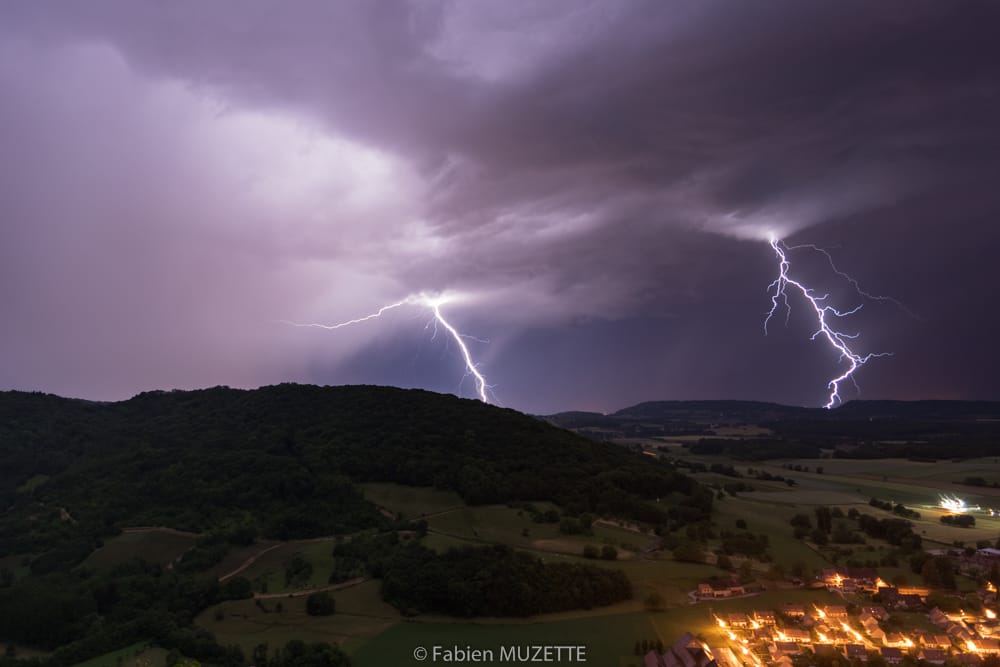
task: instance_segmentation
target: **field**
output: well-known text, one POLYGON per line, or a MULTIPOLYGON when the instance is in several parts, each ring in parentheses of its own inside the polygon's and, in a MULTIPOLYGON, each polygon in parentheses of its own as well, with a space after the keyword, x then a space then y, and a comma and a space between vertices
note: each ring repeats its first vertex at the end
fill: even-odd
POLYGON ((336 603, 337 613, 328 617, 312 617, 305 613, 305 597, 230 601, 208 609, 198 616, 196 623, 212 632, 223 645, 239 644, 248 656, 255 646, 265 642, 272 648, 284 645, 288 640, 297 639, 309 642, 325 641, 342 645, 349 652, 399 621, 401 617, 395 609, 381 601, 379 594, 380 582, 369 581, 359 585, 332 593, 336 603))
POLYGON ((123 533, 107 540, 103 546, 95 551, 84 561, 83 566, 98 569, 106 569, 135 557, 151 562, 165 565, 177 559, 195 544, 198 537, 192 534, 160 529, 150 529, 141 531, 123 533))
POLYGON ((73 667, 161 667, 164 663, 167 653, 166 649, 158 648, 148 648, 146 642, 139 642, 78 664, 73 667))
POLYGON ((256 591, 269 594, 293 592, 297 590, 317 588, 326 586, 333 568, 333 549, 336 541, 332 538, 286 542, 274 548, 274 544, 264 546, 257 551, 262 555, 244 570, 239 575, 254 582, 256 591), (300 585, 288 585, 285 575, 285 563, 296 554, 301 554, 312 567, 312 574, 300 585))
MULTIPOLYGON (((920 512, 921 518, 914 521, 916 530, 928 542, 949 546, 957 542, 972 545, 981 540, 996 541, 1000 535, 1000 516, 989 517, 989 509, 1000 509, 1000 489, 975 487, 957 483, 968 477, 982 477, 989 482, 1000 480, 1000 463, 994 458, 955 461, 919 462, 900 459, 861 460, 843 459, 801 459, 763 463, 731 461, 714 457, 685 456, 691 460, 707 463, 730 463, 743 473, 749 467, 794 479, 796 486, 744 478, 757 489, 753 492, 740 493, 738 499, 728 498, 717 504, 719 512, 733 516, 756 506, 757 514, 747 514, 745 518, 756 520, 763 515, 760 510, 787 517, 797 512, 809 513, 818 505, 838 506, 845 510, 852 507, 875 516, 888 517, 892 514, 867 505, 871 497, 903 504, 920 512), (979 505, 983 511, 973 512, 977 525, 971 529, 944 525, 939 520, 944 512, 937 507, 939 495, 959 495, 970 505, 979 505), (809 472, 787 469, 788 465, 808 468, 809 472), (824 472, 816 473, 817 466, 824 472)), ((706 483, 723 484, 734 479, 715 474, 696 474, 697 478, 706 483)), ((798 550, 806 563, 808 555, 798 550)))
POLYGON ((397 516, 401 515, 410 518, 417 518, 455 508, 464 507, 465 503, 457 493, 430 488, 412 487, 388 483, 368 483, 359 485, 367 499, 397 516))

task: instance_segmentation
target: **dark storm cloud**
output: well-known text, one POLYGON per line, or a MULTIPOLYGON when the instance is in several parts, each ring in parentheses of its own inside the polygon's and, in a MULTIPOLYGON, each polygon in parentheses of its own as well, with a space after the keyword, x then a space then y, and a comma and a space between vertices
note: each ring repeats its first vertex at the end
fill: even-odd
MULTIPOLYGON (((199 359, 197 372, 178 372, 170 357, 161 368, 143 351, 171 338, 163 318, 136 304, 123 316, 114 279, 95 291, 66 287, 73 271, 10 258, 4 272, 6 309, 24 324, 0 342, 5 358, 38 348, 2 381, 9 386, 39 386, 87 393, 89 365, 73 381, 43 358, 48 349, 89 350, 77 337, 99 339, 93 369, 129 363, 140 370, 109 379, 98 391, 108 396, 164 384, 251 383, 298 377, 364 349, 368 332, 345 338, 261 334, 258 322, 271 318, 328 319, 362 313, 411 291, 447 289, 473 295, 461 316, 495 342, 479 352, 510 404, 535 410, 571 406, 577 396, 604 408, 655 395, 754 396, 809 403, 831 361, 818 346, 761 339, 759 321, 772 266, 764 240, 771 233, 839 245, 861 278, 880 278, 928 321, 864 319, 873 343, 901 347, 909 381, 895 384, 887 368, 875 383, 877 395, 901 395, 907 386, 933 393, 933 378, 948 375, 949 392, 990 392, 940 363, 920 341, 960 336, 970 358, 989 353, 985 340, 931 281, 899 281, 859 239, 905 240, 892 260, 909 271, 941 248, 936 229, 982 241, 974 247, 996 248, 987 220, 1000 209, 994 184, 1000 160, 997 5, 983 2, 711 2, 555 3, 171 3, 5 4, 0 34, 8 56, 2 85, 25 104, 0 111, 0 133, 20 140, 22 164, 6 167, 4 247, 40 247, 50 263, 74 262, 73 230, 88 229, 105 239, 77 271, 140 262, 159 271, 153 292, 190 337, 177 346, 199 359), (531 369, 571 335, 584 360, 600 355, 599 387, 580 393, 588 365, 570 361, 533 383, 531 369), (72 306, 133 323, 131 333, 98 327, 82 334, 61 333, 59 300, 76 291, 72 306), (198 298, 170 283, 187 244, 196 242, 203 257, 191 265, 191 283, 203 286, 198 298), (72 113, 94 96, 108 104, 87 127, 73 122, 72 113), (108 186, 131 171, 139 173, 127 194, 108 186), (199 197, 177 197, 176 179, 187 178, 199 197), (94 191, 70 198, 79 179, 95 179, 94 191), (136 348, 125 363, 114 349, 117 338, 136 348), (625 351, 608 342, 614 331, 634 343, 625 351), (94 128, 111 134, 103 145, 86 139, 94 128), (301 126, 312 139, 288 149, 301 126), (214 360, 219 349, 235 350, 225 365, 214 360), (29 308, 20 284, 35 282, 29 308), (624 369, 644 366, 652 371, 640 379, 624 369), (52 254, 45 237, 68 247, 52 254), (54 326, 60 333, 26 342, 54 326)), ((986 266, 964 261, 953 280, 984 292, 986 266)), ((332 369, 306 377, 338 381, 332 369)))

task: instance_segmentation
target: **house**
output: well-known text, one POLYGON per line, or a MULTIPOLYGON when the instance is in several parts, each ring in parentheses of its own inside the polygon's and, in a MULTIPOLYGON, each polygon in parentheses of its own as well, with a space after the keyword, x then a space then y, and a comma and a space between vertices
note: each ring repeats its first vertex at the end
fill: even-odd
POLYGON ((982 659, 978 654, 969 652, 959 652, 954 656, 959 662, 967 667, 979 667, 982 663, 982 659))
POLYGON ((894 647, 883 647, 879 650, 882 656, 889 664, 899 664, 903 659, 903 653, 901 649, 894 647))
POLYGON ((824 610, 827 619, 835 621, 842 621, 847 620, 848 614, 845 606, 839 605, 827 605, 824 610))
POLYGON ((729 626, 736 628, 746 628, 750 626, 750 620, 746 614, 736 612, 727 614, 726 620, 729 626))
POLYGON ((753 613, 753 617, 759 624, 772 626, 776 624, 776 618, 775 613, 771 610, 755 610, 753 613))
POLYGON ((975 647, 975 650, 980 653, 992 654, 996 654, 1000 653, 1000 640, 989 638, 978 638, 970 640, 975 647))
POLYGON ((950 620, 946 614, 937 607, 935 607, 927 614, 932 623, 940 627, 946 627, 950 620))
POLYGON ((880 605, 874 606, 865 606, 861 608, 861 614, 872 616, 880 621, 888 620, 890 616, 885 607, 880 605))
POLYGON ((921 641, 926 647, 942 649, 948 649, 952 647, 952 642, 950 637, 946 634, 935 633, 937 634, 926 634, 921 637, 921 641))
POLYGON ((866 633, 870 633, 875 630, 879 628, 879 622, 874 617, 861 615, 863 616, 860 619, 862 627, 866 633))
POLYGON ((923 603, 920 595, 916 593, 903 593, 896 587, 884 587, 879 590, 879 597, 881 602, 887 607, 891 609, 911 610, 920 608, 923 603))
POLYGON ((788 641, 800 643, 808 643, 812 640, 811 633, 807 630, 796 628, 787 628, 782 631, 782 633, 788 641))
POLYGON ((870 638, 876 641, 884 642, 886 638, 886 634, 881 628, 877 627, 873 629, 868 631, 867 633, 870 638))
POLYGON ((943 665, 948 656, 944 650, 936 648, 923 648, 919 655, 919 659, 932 664, 943 665))
POLYGON ((718 667, 711 653, 689 633, 685 633, 670 647, 662 653, 651 651, 644 656, 644 667, 718 667))
POLYGON ((800 604, 786 604, 782 606, 781 612, 787 616, 794 618, 803 618, 806 612, 804 606, 800 604))
POLYGON ((912 641, 910 641, 900 633, 894 632, 886 633, 884 640, 884 644, 891 647, 904 648, 912 645, 912 641))
POLYGON ((742 667, 743 661, 738 658, 733 650, 727 647, 715 647, 710 650, 718 667, 742 667))
POLYGON ((768 649, 772 659, 776 659, 785 656, 799 655, 801 652, 799 645, 793 642, 777 641, 768 649))
POLYGON ((850 660, 858 660, 867 661, 868 657, 867 650, 864 645, 855 643, 850 643, 845 646, 846 657, 850 660))
POLYGON ((745 594, 745 590, 742 584, 731 580, 712 580, 712 581, 700 583, 697 589, 697 595, 700 597, 723 598, 745 594))

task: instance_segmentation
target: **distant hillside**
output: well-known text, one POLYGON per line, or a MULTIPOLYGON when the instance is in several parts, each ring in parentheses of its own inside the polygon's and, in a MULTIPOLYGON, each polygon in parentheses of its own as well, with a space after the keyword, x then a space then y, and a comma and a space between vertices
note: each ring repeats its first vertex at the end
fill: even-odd
POLYGON ((909 456, 945 457, 1000 454, 1000 402, 970 401, 852 401, 831 410, 748 401, 656 401, 642 403, 608 415, 593 413, 569 412, 544 417, 550 422, 597 440, 628 438, 659 438, 703 436, 704 442, 690 446, 699 453, 717 453, 744 458, 769 458, 787 456, 815 456, 822 449, 837 448, 840 456, 868 457, 909 456))
POLYGON ((688 510, 670 509, 677 521, 709 511, 710 495, 668 465, 610 445, 599 444, 518 412, 432 392, 367 386, 331 387, 280 385, 249 391, 219 388, 198 391, 150 392, 119 403, 97 403, 22 392, 0 392, 0 506, 8 508, 0 520, 0 554, 48 552, 47 559, 36 559, 36 569, 55 568, 84 558, 98 537, 130 525, 160 525, 195 531, 242 531, 282 539, 343 533, 387 522, 356 488, 355 482, 380 481, 455 490, 470 504, 539 500, 555 501, 571 515, 585 511, 617 515, 656 524, 668 521, 667 511, 648 500, 673 495, 688 510))

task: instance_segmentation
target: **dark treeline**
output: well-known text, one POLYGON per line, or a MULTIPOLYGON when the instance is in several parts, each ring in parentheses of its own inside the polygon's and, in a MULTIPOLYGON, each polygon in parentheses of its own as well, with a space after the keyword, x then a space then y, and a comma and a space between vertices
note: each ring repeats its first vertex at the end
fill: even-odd
POLYGON ((192 626, 193 619, 202 609, 226 600, 252 597, 252 586, 246 579, 235 578, 223 584, 207 578, 197 578, 134 559, 103 573, 85 570, 26 578, 0 591, 0 623, 4 640, 54 651, 51 657, 42 661, 45 666, 70 665, 138 641, 151 639, 186 655, 230 667, 244 665, 243 653, 236 647, 220 647, 211 635, 192 626))
POLYGON ((529 554, 518 552, 506 546, 462 547, 439 554, 412 540, 401 540, 396 532, 378 535, 359 536, 338 544, 334 551, 335 559, 365 563, 369 575, 383 580, 382 598, 406 614, 433 612, 465 617, 484 616, 523 616, 608 605, 632 598, 631 583, 620 570, 573 563, 549 563, 529 554))

